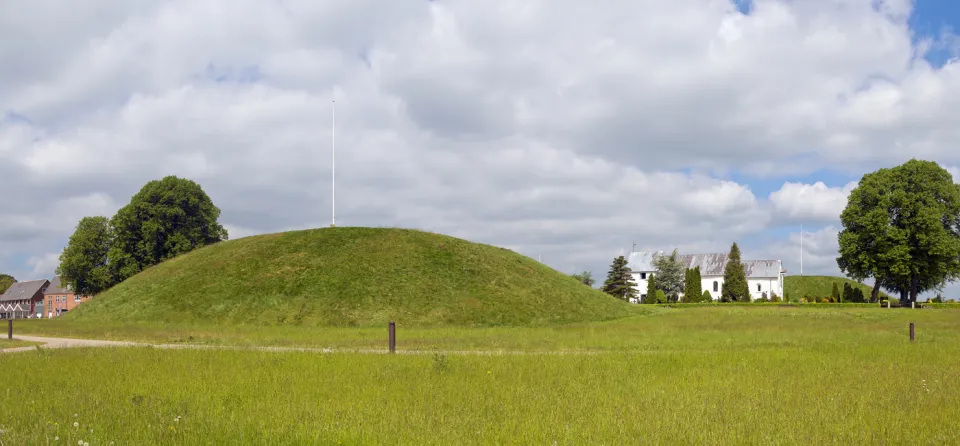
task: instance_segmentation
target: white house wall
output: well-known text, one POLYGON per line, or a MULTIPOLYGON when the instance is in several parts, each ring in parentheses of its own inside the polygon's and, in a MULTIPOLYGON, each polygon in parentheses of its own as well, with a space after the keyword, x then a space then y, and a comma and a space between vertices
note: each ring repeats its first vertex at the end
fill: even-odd
MULTIPOLYGON (((752 300, 760 299, 765 291, 769 299, 771 297, 771 293, 775 293, 782 298, 784 296, 783 291, 782 277, 780 278, 748 278, 748 285, 752 300)), ((724 283, 723 276, 703 276, 701 279, 701 288, 710 292, 710 294, 713 300, 718 300, 722 292, 724 283), (715 280, 717 283, 717 288, 715 292, 714 285, 715 280)), ((653 273, 646 273, 646 279, 641 279, 641 273, 632 273, 634 281, 637 285, 638 297, 646 293, 649 279, 653 273)))
MULTIPOLYGON (((747 280, 752 300, 760 299, 765 291, 769 299, 772 292, 783 298, 782 282, 781 278, 748 278, 747 280)), ((702 277, 702 281, 701 286, 703 290, 708 290, 714 300, 718 300, 722 292, 724 283, 723 276, 709 276, 707 277, 702 277), (717 282, 717 290, 714 289, 714 282, 717 282)))

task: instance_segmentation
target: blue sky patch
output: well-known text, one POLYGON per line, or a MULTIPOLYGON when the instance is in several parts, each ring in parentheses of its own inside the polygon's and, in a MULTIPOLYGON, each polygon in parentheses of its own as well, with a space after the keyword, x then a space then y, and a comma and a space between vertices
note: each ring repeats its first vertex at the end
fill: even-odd
POLYGON ((913 39, 915 44, 925 39, 933 39, 935 43, 929 52, 925 55, 926 60, 936 67, 941 67, 951 58, 957 56, 960 42, 953 40, 942 40, 943 31, 955 32, 960 29, 960 2, 953 0, 919 0, 914 3, 914 10, 909 20, 909 24, 914 33, 913 39))

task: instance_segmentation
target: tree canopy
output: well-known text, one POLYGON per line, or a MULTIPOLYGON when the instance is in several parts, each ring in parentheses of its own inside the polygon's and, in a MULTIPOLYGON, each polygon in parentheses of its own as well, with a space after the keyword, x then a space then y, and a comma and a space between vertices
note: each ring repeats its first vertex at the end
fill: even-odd
POLYGON ((915 302, 919 293, 942 288, 945 283, 960 277, 960 186, 955 184, 950 173, 934 162, 912 159, 901 165, 891 168, 883 168, 863 176, 849 196, 847 205, 841 214, 842 229, 838 235, 839 248, 838 265, 845 274, 858 281, 871 277, 875 280, 875 292, 880 287, 899 294, 903 303, 915 302))
POLYGON ((684 301, 689 302, 699 302, 703 301, 702 288, 702 278, 699 266, 694 268, 686 269, 686 274, 684 292, 684 301))
POLYGON ((4 292, 11 286, 16 283, 16 279, 12 275, 6 274, 0 274, 0 295, 4 292))
POLYGON ((109 256, 114 273, 120 282, 150 266, 200 247, 228 239, 227 231, 217 222, 220 212, 197 182, 173 176, 168 176, 162 179, 148 182, 131 200, 129 204, 121 208, 111 220, 114 240, 109 256))
POLYGON ((619 299, 626 301, 637 297, 636 283, 630 274, 627 265, 627 261, 624 256, 617 256, 613 261, 609 272, 602 288, 603 291, 619 299))
POLYGON ((96 294, 155 264, 197 248, 228 239, 227 231, 217 222, 220 211, 196 182, 171 175, 159 180, 150 181, 122 208, 110 219, 103 217, 83 217, 60 257, 60 264, 57 270, 63 283, 79 294, 96 294))
POLYGON ((576 279, 585 285, 590 286, 588 287, 593 287, 595 281, 592 277, 592 273, 589 271, 584 271, 572 274, 572 277, 576 279))
POLYGON ((657 303, 657 296, 658 286, 656 282, 656 278, 653 274, 649 274, 647 281, 647 290, 644 298, 642 303, 647 304, 653 304, 657 303))
POLYGON ((723 302, 750 302, 750 294, 745 272, 745 268, 741 260, 741 253, 736 241, 731 245, 724 271, 724 282, 722 287, 720 300, 723 302))
POLYGON ((108 260, 108 253, 112 245, 112 233, 108 218, 100 216, 95 217, 85 217, 80 220, 73 234, 69 239, 68 244, 59 257, 60 263, 56 271, 61 277, 61 282, 69 285, 74 292, 81 295, 93 295, 105 290, 114 284, 114 278, 108 260))
POLYGON ((685 268, 683 263, 679 258, 678 250, 674 249, 670 256, 658 256, 653 260, 653 264, 657 278, 657 289, 663 290, 668 301, 672 302, 676 302, 684 287, 684 274, 685 268))

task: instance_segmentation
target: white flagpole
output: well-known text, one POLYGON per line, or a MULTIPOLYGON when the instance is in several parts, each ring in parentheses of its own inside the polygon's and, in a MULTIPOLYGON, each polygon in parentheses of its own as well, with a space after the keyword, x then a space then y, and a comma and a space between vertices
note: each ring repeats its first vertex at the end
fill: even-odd
POLYGON ((331 227, 335 227, 335 101, 332 101, 332 121, 331 134, 332 156, 332 174, 331 183, 332 205, 332 218, 331 227))
POLYGON ((803 273, 803 224, 801 219, 800 243, 800 274, 802 277, 803 273))

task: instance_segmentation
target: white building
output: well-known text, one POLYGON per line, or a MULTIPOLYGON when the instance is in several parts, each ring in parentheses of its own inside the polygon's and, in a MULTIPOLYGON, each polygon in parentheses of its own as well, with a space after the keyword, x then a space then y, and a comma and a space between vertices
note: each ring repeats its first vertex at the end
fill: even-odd
MULTIPOLYGON (((746 274, 751 295, 751 300, 760 299, 765 292, 768 298, 774 293, 783 298, 783 279, 785 271, 780 260, 742 260, 746 274)), ((724 270, 727 263, 727 253, 715 253, 713 254, 695 254, 677 255, 686 268, 700 267, 702 289, 709 291, 714 301, 718 300, 722 291, 724 270)), ((645 297, 649 279, 654 273, 653 261, 657 256, 668 255, 661 251, 656 252, 631 252, 628 258, 628 267, 637 287, 641 300, 645 297)))

